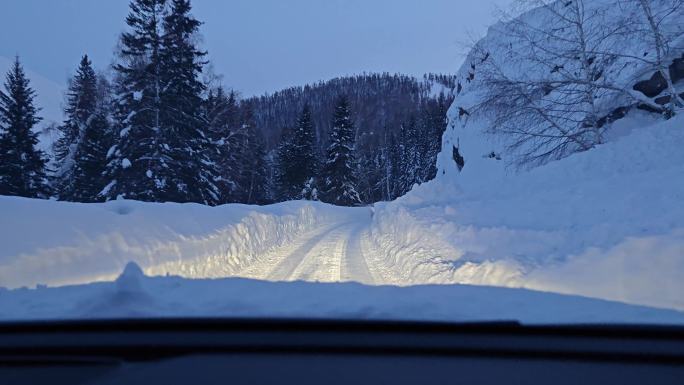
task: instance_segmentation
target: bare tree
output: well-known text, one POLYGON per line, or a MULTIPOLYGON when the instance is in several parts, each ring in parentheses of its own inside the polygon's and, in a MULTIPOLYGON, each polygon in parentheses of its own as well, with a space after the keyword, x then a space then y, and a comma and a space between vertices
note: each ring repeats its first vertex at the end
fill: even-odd
POLYGON ((665 84, 668 103, 667 116, 673 116, 678 108, 684 107, 684 101, 677 92, 670 74, 669 67, 674 55, 682 52, 681 40, 684 35, 681 25, 681 19, 684 9, 684 0, 622 0, 621 5, 627 10, 632 9, 627 20, 633 31, 636 39, 646 39, 653 50, 653 54, 635 55, 627 55, 622 52, 616 52, 617 55, 625 56, 631 59, 645 63, 648 71, 658 72, 665 84))
POLYGON ((507 17, 496 27, 504 38, 487 44, 476 45, 471 56, 475 61, 470 65, 478 68, 479 82, 482 86, 482 101, 475 108, 491 117, 490 133, 501 136, 514 156, 513 163, 519 166, 530 166, 561 158, 575 152, 587 150, 604 142, 604 133, 617 101, 624 100, 624 104, 644 104, 654 109, 662 108, 651 100, 622 83, 607 71, 618 59, 616 43, 623 40, 630 32, 625 24, 614 22, 610 7, 581 0, 554 1, 536 0, 521 0, 521 4, 532 10, 521 17, 507 17))

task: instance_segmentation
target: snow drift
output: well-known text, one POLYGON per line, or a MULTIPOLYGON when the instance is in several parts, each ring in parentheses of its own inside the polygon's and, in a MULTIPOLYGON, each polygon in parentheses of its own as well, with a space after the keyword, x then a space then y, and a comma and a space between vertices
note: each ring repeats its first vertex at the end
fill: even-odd
POLYGON ((352 214, 343 209, 318 203, 291 202, 265 207, 238 205, 211 207, 195 204, 149 203, 121 200, 98 204, 70 203, 0 196, 0 211, 7 220, 0 222, 0 286, 9 287, 71 284, 114 279, 129 260, 134 260, 149 274, 159 275, 168 274, 206 278, 231 276, 272 249, 290 242, 301 234, 335 218, 340 221, 352 214))
MULTIPOLYGON (((492 27, 467 58, 458 74, 459 92, 448 114, 449 123, 438 159, 438 175, 435 181, 416 187, 410 193, 378 210, 373 223, 371 240, 387 266, 401 266, 403 284, 419 282, 449 282, 529 288, 617 300, 633 303, 684 309, 684 206, 684 151, 684 118, 681 113, 667 122, 658 114, 647 112, 622 92, 600 94, 596 104, 599 114, 604 116, 621 107, 627 107, 605 125, 605 142, 591 149, 533 168, 516 169, 508 166, 515 154, 507 150, 507 139, 499 135, 492 135, 492 114, 478 110, 487 91, 481 70, 485 62, 494 62, 506 74, 533 77, 536 71, 553 72, 552 68, 519 54, 517 42, 507 34, 507 24, 500 23, 492 27)), ((606 63, 601 76, 632 94, 635 84, 654 75, 640 60, 618 57, 606 63)), ((587 28, 602 27, 597 21, 627 17, 634 14, 637 2, 611 8, 612 0, 584 1, 589 10, 598 10, 601 14, 587 28)), ((654 55, 653 51, 642 41, 612 37, 601 42, 626 55, 654 55)), ((528 32, 533 35, 550 25, 545 9, 535 9, 521 15, 519 19, 534 27, 528 32)), ((650 103, 662 95, 635 95, 644 103, 650 103)))
POLYGON ((503 176, 498 179, 473 184, 457 183, 444 179, 415 188, 409 195, 389 204, 375 216, 372 231, 384 251, 386 263, 401 265, 407 274, 405 282, 452 282, 517 287, 584 295, 633 303, 684 309, 684 280, 684 182, 684 152, 677 150, 684 146, 684 118, 678 117, 643 129, 635 129, 630 134, 589 151, 528 171, 503 176))
POLYGON ((518 320, 524 323, 684 323, 684 313, 667 310, 648 308, 586 298, 514 289, 452 285, 412 286, 403 288, 388 286, 371 287, 355 283, 318 283, 296 282, 288 283, 259 281, 237 278, 207 280, 198 279, 190 280, 174 276, 162 277, 149 277, 144 275, 141 268, 131 262, 115 281, 54 288, 19 289, 7 291, 0 290, 0 320, 7 320, 145 317, 253 317, 416 320, 447 321, 518 320))

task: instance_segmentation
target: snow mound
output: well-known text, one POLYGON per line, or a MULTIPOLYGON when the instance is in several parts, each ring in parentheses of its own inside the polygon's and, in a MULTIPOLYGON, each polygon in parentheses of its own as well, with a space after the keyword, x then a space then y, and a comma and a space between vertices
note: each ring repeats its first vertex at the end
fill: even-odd
POLYGON ((52 288, 6 290, 0 294, 0 320, 9 320, 144 317, 232 317, 370 319, 451 321, 518 320, 524 323, 647 323, 684 324, 684 313, 579 297, 537 292, 528 290, 456 285, 435 285, 404 287, 382 286, 366 286, 354 283, 317 283, 295 282, 290 283, 259 281, 236 278, 193 280, 176 277, 145 277, 135 265, 129 264, 118 281, 52 288), (122 278, 145 289, 122 287, 122 278))
POLYGON ((123 271, 120 276, 116 279, 116 283, 117 287, 120 292, 140 292, 142 288, 141 287, 141 281, 145 276, 142 270, 139 265, 134 262, 129 262, 125 267, 123 271))

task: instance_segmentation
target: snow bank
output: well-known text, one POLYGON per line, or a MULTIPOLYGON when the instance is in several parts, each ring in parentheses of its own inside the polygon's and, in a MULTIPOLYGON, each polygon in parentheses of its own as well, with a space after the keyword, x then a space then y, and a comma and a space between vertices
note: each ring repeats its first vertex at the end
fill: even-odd
POLYGON ((5 219, 0 225, 0 287, 32 286, 37 284, 60 285, 114 279, 129 260, 134 260, 149 274, 174 274, 195 278, 222 277, 234 275, 270 250, 290 242, 301 234, 335 218, 341 220, 352 214, 342 209, 318 203, 290 202, 265 207, 238 205, 211 207, 196 204, 148 203, 121 200, 98 204, 69 203, 12 197, 0 197, 0 211, 5 219))
POLYGON ((524 172, 500 174, 495 178, 471 178, 464 172, 459 184, 445 178, 418 187, 405 196, 376 210, 371 234, 377 250, 387 250, 383 257, 387 266, 400 266, 405 284, 426 282, 465 283, 527 288, 581 295, 647 305, 684 309, 684 181, 684 117, 680 116, 668 121, 636 129, 625 123, 621 133, 610 142, 594 149, 524 172))
POLYGON ((130 263, 115 281, 54 288, 19 289, 0 291, 0 320, 8 320, 140 317, 281 317, 416 320, 449 321, 517 320, 525 323, 649 323, 684 324, 684 313, 629 305, 580 297, 543 293, 528 290, 452 285, 401 287, 384 286, 372 287, 354 283, 278 283, 235 278, 207 280, 190 280, 177 277, 146 277, 137 265, 130 263))
MULTIPOLYGON (((442 150, 438 156, 436 180, 414 188, 410 193, 394 202, 378 206, 366 244, 376 255, 376 265, 383 266, 388 281, 406 285, 424 283, 463 283, 527 288, 581 295, 684 310, 684 119, 681 114, 667 122, 654 115, 635 110, 608 126, 605 136, 607 144, 525 172, 505 167, 514 154, 507 153, 505 139, 488 134, 492 117, 478 112, 483 96, 485 63, 499 67, 505 75, 522 77, 549 72, 550 68, 524 55, 526 47, 508 33, 506 23, 493 25, 466 59, 456 76, 459 84, 456 98, 448 113, 449 124, 443 136, 442 150), (455 160, 459 155, 465 159, 465 166, 460 170, 455 160)), ((600 43, 626 54, 606 63, 602 76, 608 82, 630 90, 635 83, 652 76, 642 61, 629 58, 629 54, 649 58, 656 53, 648 43, 615 35, 600 43)), ((584 2, 589 13, 596 11, 598 16, 587 21, 587 28, 605 28, 604 21, 632 18, 638 3, 615 6, 612 0, 584 2)), ((548 10, 534 9, 520 15, 520 20, 533 27, 528 32, 533 35, 550 26, 548 10)), ((634 102, 607 91, 596 102, 601 116, 634 102)), ((674 17, 672 29, 682 31, 674 17)), ((558 36, 570 32, 558 29, 558 36)))

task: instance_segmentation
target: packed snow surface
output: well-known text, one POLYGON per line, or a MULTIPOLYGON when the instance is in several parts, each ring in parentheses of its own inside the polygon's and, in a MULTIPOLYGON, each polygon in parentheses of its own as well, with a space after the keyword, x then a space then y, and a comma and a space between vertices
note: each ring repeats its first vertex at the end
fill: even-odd
POLYGON ((684 323, 684 314, 676 311, 649 308, 593 299, 516 289, 454 285, 426 285, 407 287, 385 286, 367 286, 356 283, 269 282, 237 278, 191 280, 173 276, 159 277, 146 277, 138 265, 130 263, 115 281, 54 288, 39 287, 35 289, 0 290, 0 320, 148 317, 253 317, 419 320, 444 321, 518 320, 524 323, 684 323))

